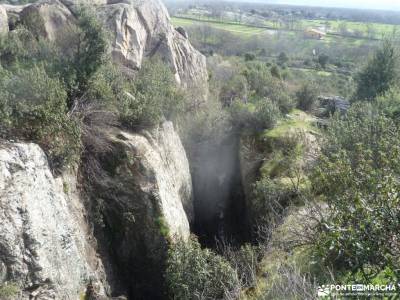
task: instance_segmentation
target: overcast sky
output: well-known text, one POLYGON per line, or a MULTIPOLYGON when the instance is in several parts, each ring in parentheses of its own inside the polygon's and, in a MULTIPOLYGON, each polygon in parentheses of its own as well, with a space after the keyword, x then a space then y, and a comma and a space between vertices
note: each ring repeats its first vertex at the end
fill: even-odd
MULTIPOLYGON (((240 2, 247 2, 254 1, 252 2, 275 3, 279 3, 297 5, 325 6, 336 7, 349 7, 353 8, 374 9, 399 10, 400 10, 400 0, 246 0, 248 1, 243 0, 240 2)), ((234 1, 240 1, 236 0, 234 1)))
MULTIPOLYGON (((248 2, 269 3, 280 4, 303 5, 317 6, 336 7, 356 8, 365 9, 377 9, 392 10, 396 10, 400 11, 400 0, 228 0, 226 1, 248 2)), ((187 2, 191 2, 194 0, 176 0, 174 1, 187 2)), ((213 0, 216 1, 224 1, 222 0, 213 0)), ((166 0, 167 2, 173 0, 166 0)))

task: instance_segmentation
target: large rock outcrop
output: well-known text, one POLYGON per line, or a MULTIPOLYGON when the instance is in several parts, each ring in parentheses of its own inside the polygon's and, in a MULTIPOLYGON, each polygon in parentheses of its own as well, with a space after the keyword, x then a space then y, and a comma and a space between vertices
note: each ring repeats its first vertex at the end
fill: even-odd
POLYGON ((112 146, 112 150, 99 156, 93 161, 93 155, 89 154, 85 161, 83 177, 92 179, 90 185, 91 202, 94 221, 97 225, 96 230, 96 235, 103 246, 101 252, 109 256, 110 266, 114 271, 122 284, 122 290, 115 289, 120 293, 126 293, 135 299, 140 295, 148 299, 158 299, 162 290, 162 274, 166 252, 170 243, 178 239, 188 239, 190 232, 189 224, 193 219, 192 184, 188 161, 184 149, 178 136, 170 122, 166 122, 160 128, 152 130, 145 130, 139 133, 130 133, 115 129, 109 130, 107 136, 108 141, 112 146))
POLYGON ((32 144, 16 144, 1 142, 0 148, 0 285, 5 282, 16 282, 21 288, 21 294, 17 299, 76 299, 85 294, 86 286, 91 282, 100 282, 103 273, 101 261, 97 259, 94 250, 88 242, 89 235, 86 231, 83 218, 84 213, 82 205, 72 194, 74 187, 74 181, 68 182, 54 179, 48 165, 46 156, 39 146, 32 144))
MULTIPOLYGON (((180 140, 171 123, 166 122, 158 128, 134 133, 124 132, 118 129, 103 129, 100 133, 110 147, 107 151, 84 156, 77 176, 54 178, 48 167, 45 156, 38 146, 30 144, 1 143, 0 150, 0 238, 0 283, 11 281, 20 284, 25 298, 32 294, 33 299, 75 299, 84 292, 88 284, 95 283, 96 292, 117 296, 123 294, 129 295, 131 299, 157 299, 163 296, 163 270, 169 245, 178 239, 188 239, 194 216, 191 178, 188 161, 180 140), (81 189, 77 191, 77 181, 81 189)), ((157 0, 135 1, 84 1, 92 6, 111 33, 112 54, 115 61, 133 70, 139 68, 146 58, 157 56, 169 64, 178 82, 184 87, 202 91, 195 94, 204 100, 207 82, 206 59, 193 48, 185 35, 175 30, 170 23, 166 8, 157 0)), ((40 0, 26 6, 2 6, 16 23, 22 22, 35 33, 53 41, 63 38, 66 29, 76 23, 77 0, 40 0)))
POLYGON ((60 37, 66 36, 66 31, 74 22, 74 15, 78 6, 82 4, 90 4, 90 6, 104 23, 110 33, 111 41, 111 51, 113 59, 127 68, 135 70, 141 67, 144 59, 156 56, 168 63, 178 83, 183 87, 192 90, 197 90, 193 94, 200 99, 193 99, 198 101, 206 99, 208 77, 205 57, 191 45, 186 35, 174 29, 170 22, 170 17, 164 5, 158 0, 107 0, 90 1, 68 0, 41 0, 35 3, 15 9, 10 6, 4 6, 10 13, 19 14, 20 21, 36 33, 51 40, 55 40, 60 37))
POLYGON ((24 25, 36 34, 53 41, 63 38, 71 27, 75 22, 75 18, 67 7, 57 0, 43 0, 34 4, 26 6, 20 13, 20 19, 24 25))
POLYGON ((8 18, 7 13, 5 8, 0 6, 0 34, 2 34, 7 33, 9 29, 8 26, 8 18))
POLYGON ((113 46, 112 52, 114 59, 126 66, 133 68, 140 68, 144 58, 157 55, 170 64, 173 71, 178 82, 184 86, 192 88, 206 85, 207 80, 206 61, 204 56, 194 49, 187 38, 172 27, 167 10, 161 2, 157 0, 153 1, 144 1, 132 0, 130 1, 107 1, 111 4, 99 6, 97 9, 101 17, 105 22, 113 35, 113 46))

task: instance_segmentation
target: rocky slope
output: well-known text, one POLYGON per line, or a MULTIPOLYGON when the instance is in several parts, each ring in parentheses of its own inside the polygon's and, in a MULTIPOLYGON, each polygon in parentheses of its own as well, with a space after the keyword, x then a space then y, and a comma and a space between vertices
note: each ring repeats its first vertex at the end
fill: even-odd
MULTIPOLYGON (((8 281, 18 285, 20 292, 14 299, 78 299, 87 292, 101 299, 101 295, 113 296, 126 295, 133 299, 156 299, 162 297, 162 270, 168 245, 178 239, 187 239, 190 234, 190 225, 193 221, 192 181, 184 148, 171 123, 166 122, 159 127, 135 133, 110 128, 102 133, 110 146, 109 151, 84 157, 79 167, 73 172, 56 177, 51 173, 44 153, 37 145, 0 141, 0 282, 0 290, 8 281)), ((204 99, 207 82, 207 74, 204 57, 192 47, 184 34, 177 32, 170 23, 168 13, 158 0, 146 1, 96 1, 93 8, 111 31, 113 60, 132 70, 139 68, 145 59, 155 55, 168 62, 178 82, 185 88, 197 87, 203 91, 200 98, 204 99)), ((18 6, 0 5, 0 28, 2 32, 14 29, 15 22, 22 22, 35 33, 54 41, 63 37, 65 30, 76 23, 75 12, 77 1, 42 0, 30 5, 18 6), (12 26, 6 25, 12 17, 12 26)))
POLYGON ((3 34, 8 32, 8 15, 7 17, 6 9, 4 7, 0 7, 0 34, 3 34))
POLYGON ((90 1, 68 0, 41 0, 33 4, 24 6, 14 6, 6 5, 0 6, 0 30, 7 28, 3 25, 5 21, 4 10, 11 14, 31 30, 51 40, 56 40, 65 36, 68 29, 74 24, 76 9, 81 3, 89 5, 104 23, 110 34, 111 40, 111 51, 114 61, 119 63, 128 68, 134 70, 141 67, 144 59, 157 56, 169 64, 177 81, 185 88, 196 89, 196 95, 201 96, 199 100, 204 100, 206 96, 208 75, 207 74, 205 57, 193 48, 185 34, 174 29, 170 22, 170 18, 164 5, 158 0, 126 0, 90 1))
POLYGON ((189 223, 193 221, 192 183, 187 158, 179 138, 170 122, 166 122, 160 128, 133 133, 110 129, 106 136, 113 149, 103 155, 95 158, 99 166, 96 172, 88 173, 94 160, 83 162, 80 179, 81 183, 89 186, 87 198, 78 189, 77 176, 71 173, 55 179, 50 170, 44 152, 35 144, 12 143, 1 141, 0 146, 0 216, 2 221, 0 225, 0 286, 6 282, 15 282, 21 287, 21 294, 17 299, 77 299, 79 295, 84 295, 88 286, 94 287, 94 294, 135 295, 157 298, 161 297, 162 270, 168 245, 178 239, 187 239, 190 234, 189 223), (94 236, 90 232, 93 224, 94 236))
POLYGON ((83 208, 71 192, 70 196, 64 192, 68 188, 61 178, 55 181, 49 167, 44 153, 36 144, 15 144, 3 142, 0 147, 0 283, 7 281, 17 282, 24 292, 17 299, 76 299, 78 295, 85 293, 86 285, 91 281, 97 282, 100 294, 104 292, 102 263, 96 256, 94 250, 89 241, 93 237, 88 233, 83 217, 83 208))
POLYGON ((145 295, 149 298, 159 298, 162 291, 162 271, 168 243, 173 242, 177 239, 187 239, 190 234, 189 222, 193 222, 192 184, 188 161, 183 147, 171 123, 167 122, 158 128, 137 133, 130 133, 112 129, 107 134, 108 142, 112 144, 111 150, 94 158, 91 154, 85 163, 84 178, 92 178, 90 183, 91 207, 92 215, 95 225, 95 232, 101 244, 101 251, 108 260, 109 271, 117 284, 113 284, 118 293, 133 295, 145 295))

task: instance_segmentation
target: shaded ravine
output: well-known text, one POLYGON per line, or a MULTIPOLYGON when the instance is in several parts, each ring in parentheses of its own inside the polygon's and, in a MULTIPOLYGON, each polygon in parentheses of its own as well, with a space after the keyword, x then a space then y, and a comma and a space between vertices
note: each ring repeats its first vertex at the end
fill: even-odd
POLYGON ((206 142, 199 145, 191 152, 191 169, 194 192, 195 223, 192 230, 198 237, 203 246, 214 247, 216 240, 225 239, 231 242, 240 244, 248 240, 248 224, 244 193, 242 184, 239 154, 239 136, 234 133, 226 136, 223 140, 206 142))

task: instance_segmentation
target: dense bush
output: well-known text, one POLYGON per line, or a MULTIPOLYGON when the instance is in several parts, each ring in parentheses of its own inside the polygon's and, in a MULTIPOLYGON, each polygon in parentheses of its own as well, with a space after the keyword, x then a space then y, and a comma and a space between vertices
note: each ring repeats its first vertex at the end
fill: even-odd
POLYGON ((207 103, 197 110, 186 114, 180 121, 180 132, 187 150, 190 154, 191 150, 195 150, 198 144, 208 141, 221 141, 228 135, 232 128, 232 126, 229 111, 223 108, 222 104, 214 97, 209 97, 207 103))
POLYGON ((77 107, 82 107, 82 102, 94 97, 109 97, 105 90, 98 90, 105 83, 93 76, 102 65, 107 45, 104 31, 95 17, 86 9, 82 9, 77 13, 78 21, 78 26, 70 28, 64 40, 48 41, 41 37, 40 26, 33 21, 24 25, 29 26, 29 31, 21 26, 0 38, 0 64, 5 68, 1 72, 1 95, 0 99, 1 131, 2 136, 14 139, 22 139, 38 143, 47 154, 51 167, 56 171, 78 159, 80 150, 80 128, 76 117, 77 107), (96 96, 93 92, 98 89, 96 96))
POLYGON ((84 136, 85 150, 88 143, 99 142, 100 127, 117 123, 118 119, 126 126, 133 128, 157 124, 164 119, 174 119, 184 108, 184 95, 177 87, 171 71, 166 65, 159 61, 146 63, 134 79, 126 75, 116 66, 105 62, 107 50, 107 40, 105 31, 91 11, 86 8, 80 8, 76 15, 78 19, 77 26, 72 25, 62 29, 66 32, 54 41, 43 40, 40 32, 35 32, 31 27, 36 24, 28 24, 30 31, 21 26, 0 38, 0 87, 0 107, 1 125, 0 132, 3 137, 23 139, 38 143, 45 151, 53 168, 57 169, 77 159, 80 149, 80 131, 84 136))
POLYGON ((318 62, 320 66, 324 69, 325 69, 329 62, 329 56, 325 54, 322 54, 318 56, 318 62))
POLYGON ((273 65, 270 70, 272 76, 276 78, 281 79, 281 74, 278 66, 277 65, 273 65))
POLYGON ((185 99, 183 92, 177 86, 174 80, 172 73, 168 67, 159 61, 152 61, 144 64, 142 68, 138 73, 134 82, 134 87, 131 95, 125 98, 125 102, 121 106, 120 111, 123 124, 129 127, 134 128, 138 126, 147 126, 157 124, 165 118, 170 120, 175 118, 184 109, 185 99))
POLYGON ((67 97, 64 87, 58 80, 50 78, 45 71, 43 66, 36 66, 31 69, 23 70, 25 69, 18 70, 14 73, 3 70, 1 71, 0 82, 1 89, 0 94, 0 124, 2 135, 11 138, 18 138, 37 142, 41 146, 48 156, 51 166, 56 169, 74 161, 77 157, 79 153, 80 145, 79 141, 80 135, 79 127, 76 121, 68 116, 66 103, 67 97))
POLYGON ((236 272, 224 258, 214 253, 208 249, 202 249, 200 245, 196 240, 192 239, 190 242, 186 243, 182 241, 173 246, 169 251, 166 274, 165 276, 171 299, 222 299, 227 295, 235 294, 239 285, 239 281, 236 272))
POLYGON ((122 73, 119 67, 110 63, 102 65, 90 78, 88 81, 86 90, 83 99, 88 102, 115 112, 123 106, 129 96, 129 91, 134 83, 132 79, 130 79, 122 73))
POLYGON ((6 68, 20 67, 32 67, 33 64, 46 61, 48 66, 54 58, 54 50, 50 44, 39 38, 35 38, 33 34, 24 27, 18 27, 17 29, 9 32, 8 34, 0 36, 0 61, 2 66, 6 68))
POLYGON ((284 82, 278 78, 272 75, 271 69, 267 65, 257 62, 246 63, 246 68, 243 73, 247 80, 251 97, 257 99, 265 98, 269 98, 273 102, 277 104, 283 113, 287 113, 292 110, 295 106, 294 102, 288 93, 284 82))
POLYGON ((377 50, 364 68, 359 73, 356 81, 357 87, 354 97, 355 100, 366 100, 370 101, 383 94, 390 89, 390 87, 399 79, 398 68, 398 54, 394 46, 390 41, 386 40, 383 44, 381 48, 377 50))
POLYGON ((287 114, 288 113, 294 109, 296 105, 294 100, 288 93, 284 83, 282 82, 277 81, 273 81, 270 85, 267 90, 266 96, 272 101, 276 103, 280 110, 283 114, 287 114))
POLYGON ((249 85, 250 92, 259 97, 263 97, 266 96, 266 89, 269 85, 273 78, 267 65, 259 62, 249 62, 244 66, 246 67, 243 73, 247 80, 249 85))
POLYGON ((392 119, 397 123, 400 121, 400 91, 399 87, 393 87, 382 96, 377 97, 377 105, 382 112, 387 116, 392 119))
POLYGON ((290 200, 294 195, 294 189, 289 186, 287 186, 268 178, 263 178, 254 184, 254 190, 253 188, 254 197, 252 201, 252 213, 253 223, 256 225, 269 225, 275 222, 279 221, 283 214, 285 209, 289 206, 290 200))
POLYGON ((78 23, 78 28, 76 33, 77 37, 74 38, 75 44, 70 46, 74 47, 74 51, 71 63, 74 68, 76 79, 76 83, 75 87, 78 94, 82 94, 86 89, 88 82, 93 74, 101 67, 104 61, 108 45, 104 28, 101 23, 96 17, 94 13, 87 8, 81 7, 77 13, 78 23))
POLYGON ((316 87, 312 84, 305 84, 296 92, 296 96, 298 104, 297 103, 298 107, 299 108, 305 111, 308 111, 314 108, 317 102, 318 98, 318 93, 316 87))
POLYGON ((263 247, 258 245, 245 244, 239 247, 234 247, 230 244, 226 242, 219 242, 218 246, 218 250, 229 263, 236 272, 238 276, 242 289, 250 288, 257 286, 257 276, 258 266, 263 256, 263 247))
POLYGON ((252 131, 258 131, 266 129, 270 129, 274 127, 279 119, 280 113, 278 106, 274 103, 267 99, 263 99, 254 103, 244 103, 239 101, 235 101, 230 108, 232 119, 233 124, 240 128, 248 129, 252 131))
POLYGON ((4 284, 0 284, 0 299, 7 300, 17 299, 15 298, 20 294, 21 288, 17 285, 13 283, 6 283, 4 284))
POLYGON ((246 101, 247 100, 249 96, 248 91, 248 84, 246 78, 242 75, 236 75, 229 79, 227 82, 223 83, 219 96, 221 101, 225 106, 229 106, 230 105, 236 100, 242 101, 246 101))
POLYGON ((356 105, 342 120, 338 117, 334 120, 329 128, 321 157, 312 179, 313 186, 315 193, 325 201, 328 206, 326 214, 321 221, 314 242, 316 256, 323 259, 327 266, 331 266, 340 271, 350 271, 353 275, 361 273, 364 280, 369 281, 384 269, 389 269, 395 278, 399 278, 400 260, 399 236, 400 228, 400 200, 398 192, 400 188, 398 181, 400 170, 400 164, 398 159, 400 152, 400 132, 398 126, 378 110, 370 106, 356 105))
POLYGON ((289 58, 285 52, 281 52, 278 57, 277 59, 277 63, 281 66, 285 65, 289 60, 289 58))

